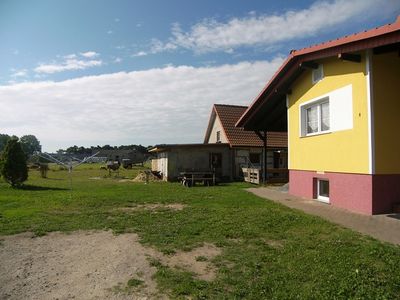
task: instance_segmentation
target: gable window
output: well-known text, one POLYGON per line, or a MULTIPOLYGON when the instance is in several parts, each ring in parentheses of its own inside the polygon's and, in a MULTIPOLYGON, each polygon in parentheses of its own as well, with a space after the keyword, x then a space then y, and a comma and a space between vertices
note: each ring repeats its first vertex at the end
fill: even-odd
POLYGON ((216 134, 216 141, 217 143, 221 143, 221 136, 220 131, 217 131, 216 134))
POLYGON ((323 79, 324 74, 323 73, 323 69, 322 64, 319 64, 317 69, 313 69, 312 72, 312 83, 314 84, 323 79))
POLYGON ((329 98, 325 98, 311 104, 301 107, 302 136, 303 136, 321 133, 326 132, 330 130, 330 115, 329 102, 329 98))

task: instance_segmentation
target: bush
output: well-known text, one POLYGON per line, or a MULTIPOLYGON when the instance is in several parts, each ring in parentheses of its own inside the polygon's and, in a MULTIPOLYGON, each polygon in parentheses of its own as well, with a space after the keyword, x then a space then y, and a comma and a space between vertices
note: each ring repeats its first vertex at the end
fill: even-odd
POLYGON ((28 176, 28 170, 27 165, 26 156, 22 149, 21 145, 17 139, 10 139, 7 143, 4 150, 1 155, 0 160, 0 172, 5 181, 9 183, 13 187, 19 187, 23 182, 27 180, 28 176))

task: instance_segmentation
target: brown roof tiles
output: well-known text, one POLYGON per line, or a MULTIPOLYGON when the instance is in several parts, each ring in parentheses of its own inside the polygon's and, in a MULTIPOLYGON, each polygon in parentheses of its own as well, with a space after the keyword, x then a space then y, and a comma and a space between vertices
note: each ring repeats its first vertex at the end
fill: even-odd
MULTIPOLYGON (((245 131, 241 128, 235 127, 235 123, 239 120, 240 116, 246 111, 247 107, 245 106, 228 105, 220 104, 214 104, 213 111, 219 118, 229 143, 233 147, 237 146, 260 147, 264 146, 262 140, 258 137, 256 133, 252 131, 245 131)), ((287 132, 267 132, 267 147, 276 148, 287 148, 287 132)), ((210 122, 212 119, 210 117, 210 122)))

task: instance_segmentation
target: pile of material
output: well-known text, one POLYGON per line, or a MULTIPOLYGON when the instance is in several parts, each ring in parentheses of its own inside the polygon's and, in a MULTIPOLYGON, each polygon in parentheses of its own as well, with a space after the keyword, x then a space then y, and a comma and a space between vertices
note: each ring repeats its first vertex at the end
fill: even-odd
POLYGON ((142 171, 131 181, 136 182, 159 181, 160 179, 149 171, 142 171))

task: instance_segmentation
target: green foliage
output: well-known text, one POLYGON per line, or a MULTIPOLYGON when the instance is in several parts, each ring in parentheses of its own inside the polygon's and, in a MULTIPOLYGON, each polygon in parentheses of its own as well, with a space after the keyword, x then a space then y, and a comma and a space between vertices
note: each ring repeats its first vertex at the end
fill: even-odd
MULTIPOLYGON (((217 273, 214 281, 208 282, 199 279, 192 273, 166 266, 156 259, 150 259, 150 264, 157 268, 155 278, 161 291, 168 294, 171 299, 181 298, 204 299, 400 299, 400 247, 380 242, 323 220, 257 197, 245 191, 247 184, 233 184, 205 187, 185 188, 178 184, 152 182, 148 184, 127 182, 101 176, 107 171, 100 170, 98 164, 84 164, 75 169, 72 177, 72 196, 69 187, 68 171, 60 171, 52 164, 47 176, 52 180, 40 178, 39 171, 31 171, 29 179, 23 189, 9 189, 5 183, 0 183, 0 234, 13 234, 30 230, 40 236, 52 231, 97 230, 112 230, 117 233, 132 232, 139 234, 141 243, 165 253, 172 253, 195 248, 205 243, 212 243, 221 248, 221 254, 206 261, 216 267, 217 273), (127 209, 141 204, 164 204, 181 203, 185 205, 184 210, 157 209, 127 209)), ((135 167, 131 170, 121 170, 120 176, 133 179, 141 168, 135 167)), ((204 261, 204 257, 198 256, 197 261, 204 261)))
POLYGON ((6 145, 8 141, 12 138, 18 139, 18 137, 14 136, 10 136, 6 134, 0 134, 0 153, 2 152, 6 145))
POLYGON ((31 156, 35 151, 41 152, 41 147, 40 143, 37 138, 33 135, 25 135, 20 138, 20 140, 21 146, 24 152, 27 156, 31 156))
POLYGON ((208 260, 207 257, 203 256, 198 256, 195 258, 196 260, 197 261, 203 262, 208 260))
POLYGON ((93 151, 106 150, 135 150, 141 153, 146 154, 148 153, 147 148, 141 145, 134 145, 136 144, 129 145, 111 146, 107 144, 108 145, 100 146, 99 145, 86 148, 82 146, 79 146, 75 145, 67 148, 66 150, 60 149, 56 152, 62 153, 73 154, 78 155, 76 154, 81 154, 90 155, 93 151))
POLYGON ((0 152, 2 151, 7 143, 10 139, 11 137, 9 135, 5 134, 0 134, 0 152))
POLYGON ((13 187, 17 187, 21 186, 23 182, 27 180, 28 176, 28 172, 27 165, 26 156, 22 149, 20 144, 17 139, 13 138, 8 141, 2 154, 0 158, 0 172, 5 181, 7 181, 13 187))
POLYGON ((130 287, 136 287, 141 285, 145 282, 144 281, 139 279, 133 278, 129 280, 128 279, 127 286, 130 287))

